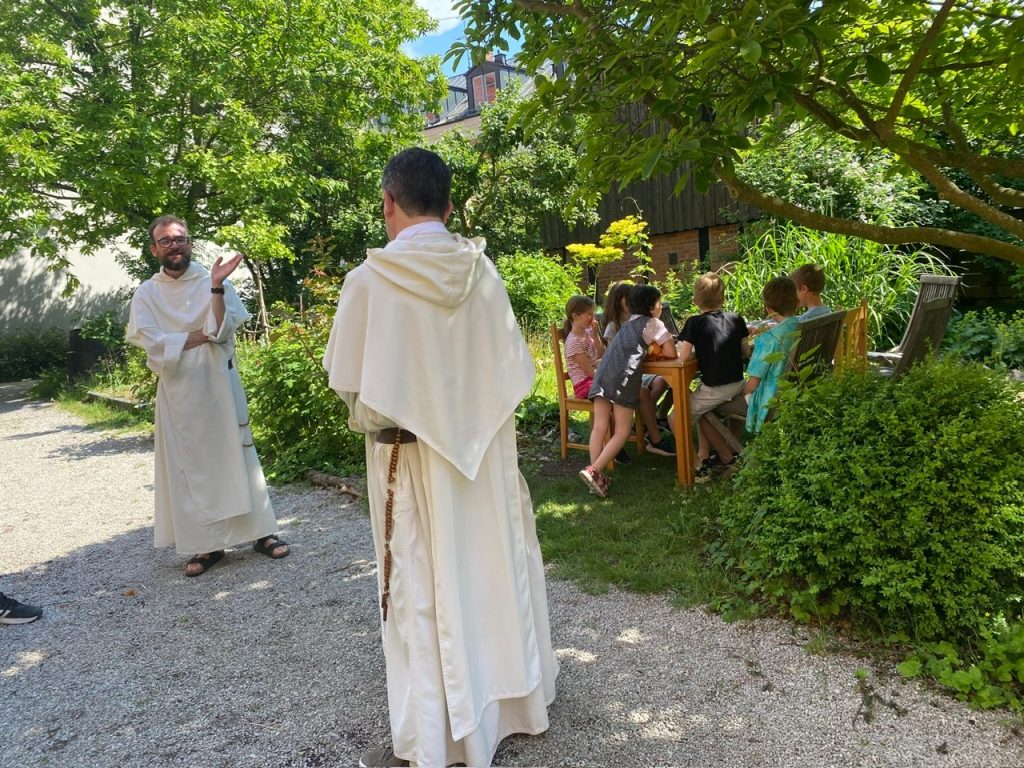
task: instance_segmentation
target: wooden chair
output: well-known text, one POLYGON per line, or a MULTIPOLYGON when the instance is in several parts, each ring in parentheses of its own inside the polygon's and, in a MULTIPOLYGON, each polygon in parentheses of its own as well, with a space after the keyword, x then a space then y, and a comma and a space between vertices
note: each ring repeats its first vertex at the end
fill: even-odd
MULTIPOLYGON (((818 376, 831 369, 845 318, 847 313, 844 309, 798 323, 799 338, 789 352, 783 377, 805 382, 818 376)), ((746 402, 741 394, 714 410, 714 414, 727 420, 731 426, 738 427, 735 431, 716 419, 711 420, 712 426, 726 442, 734 453, 742 451, 743 445, 737 432, 742 433, 746 417, 746 402)), ((768 418, 773 418, 774 413, 770 412, 768 418)))
POLYGON ((791 349, 784 376, 792 378, 809 367, 812 369, 809 376, 813 378, 831 369, 847 312, 842 309, 798 323, 800 338, 791 349))
POLYGON ((903 352, 912 328, 916 325, 915 318, 921 310, 923 303, 938 298, 954 298, 960 282, 959 278, 954 276, 925 274, 920 277, 920 283, 919 292, 907 323, 903 338, 897 346, 887 351, 874 351, 868 352, 868 359, 889 366, 895 366, 903 352))
POLYGON ((939 349, 952 313, 954 297, 948 296, 923 301, 917 304, 901 344, 902 349, 900 353, 872 353, 871 357, 875 360, 881 360, 886 363, 877 369, 881 375, 896 377, 903 375, 913 365, 939 349))
MULTIPOLYGON (((561 457, 566 460, 569 448, 589 451, 589 444, 569 442, 569 411, 585 412, 589 414, 591 429, 593 428, 594 412, 593 404, 590 400, 577 398, 571 388, 571 383, 566 370, 561 329, 557 324, 551 324, 550 330, 559 408, 561 457), (570 387, 567 392, 567 383, 570 387)), ((629 439, 635 441, 639 454, 644 449, 642 420, 637 417, 635 434, 629 439)))
POLYGON ((843 372, 851 370, 864 371, 867 365, 867 332, 868 304, 866 298, 860 302, 859 307, 846 311, 834 357, 834 369, 837 374, 843 372))

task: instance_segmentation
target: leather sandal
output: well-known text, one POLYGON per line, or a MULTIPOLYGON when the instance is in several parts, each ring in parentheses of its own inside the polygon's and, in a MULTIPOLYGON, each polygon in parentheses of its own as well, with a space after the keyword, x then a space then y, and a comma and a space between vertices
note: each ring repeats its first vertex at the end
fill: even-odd
POLYGON ((223 550, 219 550, 204 554, 193 556, 186 564, 186 569, 185 573, 186 577, 193 577, 201 575, 223 558, 225 554, 223 550), (187 568, 192 565, 202 565, 202 570, 191 572, 187 568))
POLYGON ((269 535, 255 541, 253 547, 256 552, 263 554, 273 559, 280 559, 286 557, 290 552, 290 548, 287 542, 274 535, 269 535), (283 546, 289 548, 282 554, 274 554, 274 550, 283 546))

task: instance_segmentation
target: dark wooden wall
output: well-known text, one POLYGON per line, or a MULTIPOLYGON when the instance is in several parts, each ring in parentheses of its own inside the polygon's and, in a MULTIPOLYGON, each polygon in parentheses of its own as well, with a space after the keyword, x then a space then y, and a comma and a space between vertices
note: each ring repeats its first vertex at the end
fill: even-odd
POLYGON ((681 174, 681 170, 629 184, 620 192, 617 186, 602 197, 599 207, 600 222, 593 226, 578 226, 569 230, 557 215, 546 216, 543 222, 542 238, 545 248, 556 249, 574 242, 596 242, 611 222, 631 214, 640 215, 649 223, 649 234, 653 236, 749 221, 760 217, 758 210, 750 206, 736 202, 723 184, 716 184, 703 194, 697 191, 691 177, 678 196, 673 196, 673 190, 681 174))

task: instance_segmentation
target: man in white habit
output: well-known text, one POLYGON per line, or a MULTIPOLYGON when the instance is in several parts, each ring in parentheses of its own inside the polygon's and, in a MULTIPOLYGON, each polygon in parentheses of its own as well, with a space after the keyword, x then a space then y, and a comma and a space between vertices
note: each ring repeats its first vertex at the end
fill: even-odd
POLYGON ((256 551, 276 559, 288 555, 288 544, 276 536, 276 520, 250 430, 246 400, 235 362, 234 333, 250 317, 228 279, 243 257, 238 253, 226 261, 218 256, 211 270, 191 261, 192 247, 185 221, 173 216, 160 216, 149 226, 150 249, 162 268, 135 290, 125 340, 146 350, 148 367, 158 375, 155 428, 155 496, 154 547, 175 546, 179 554, 193 555, 186 565, 185 576, 199 576, 223 558, 224 548, 253 540, 256 551))
POLYGON ((437 154, 415 147, 392 157, 383 174, 383 213, 390 242, 383 249, 369 249, 365 262, 347 274, 324 359, 330 385, 348 405, 350 429, 366 434, 367 480, 378 575, 392 745, 364 752, 359 765, 489 766, 500 740, 513 733, 539 734, 548 728, 547 707, 554 699, 557 666, 551 646, 543 568, 528 488, 518 468, 514 410, 530 391, 535 371, 502 282, 479 240, 448 233, 451 173, 437 154))

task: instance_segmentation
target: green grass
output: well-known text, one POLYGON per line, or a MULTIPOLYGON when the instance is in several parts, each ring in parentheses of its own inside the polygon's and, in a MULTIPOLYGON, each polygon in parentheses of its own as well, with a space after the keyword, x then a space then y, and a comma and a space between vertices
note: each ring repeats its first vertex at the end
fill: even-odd
POLYGON ((61 407, 82 419, 88 428, 144 434, 153 432, 152 414, 145 412, 133 412, 114 409, 101 402, 83 402, 79 395, 73 392, 64 392, 55 400, 61 407))
POLYGON ((587 591, 603 591, 612 586, 642 593, 670 593, 678 605, 731 602, 738 592, 726 573, 706 561, 705 549, 715 535, 716 512, 721 494, 728 492, 725 483, 717 482, 687 491, 676 486, 675 462, 671 459, 649 455, 635 457, 631 465, 616 465, 610 496, 604 499, 591 495, 576 474, 587 463, 585 453, 573 450, 565 462, 558 457, 557 442, 547 447, 550 457, 545 461, 527 459, 523 470, 530 485, 544 558, 558 576, 575 580, 587 591))

